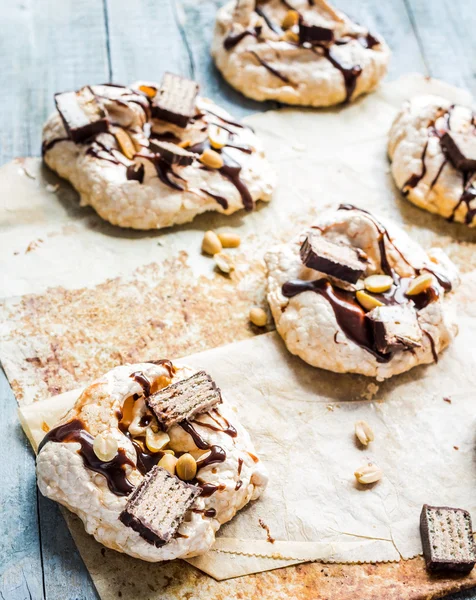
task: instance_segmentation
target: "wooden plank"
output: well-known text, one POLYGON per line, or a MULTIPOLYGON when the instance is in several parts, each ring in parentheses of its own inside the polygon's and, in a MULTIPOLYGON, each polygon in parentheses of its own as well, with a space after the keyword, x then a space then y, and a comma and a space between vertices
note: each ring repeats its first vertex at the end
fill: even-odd
POLYGON ((414 23, 426 64, 431 75, 442 79, 455 85, 468 88, 472 93, 476 95, 476 37, 474 33, 476 29, 476 17, 475 4, 466 0, 432 0, 431 4, 426 0, 406 0, 409 12, 414 23))
POLYGON ((0 375, 0 409, 2 428, 0 439, 0 469, 2 512, 2 534, 0 538, 0 598, 7 600, 22 600, 31 598, 40 600, 44 599, 43 590, 42 559, 38 530, 37 495, 33 455, 28 442, 22 431, 18 421, 16 402, 5 375, 1 370, 0 375))
POLYGON ((215 66, 210 54, 210 49, 217 9, 225 2, 218 0, 175 0, 178 20, 192 57, 196 80, 201 84, 201 93, 205 96, 210 98, 222 106, 233 115, 240 118, 250 114, 279 107, 276 102, 258 102, 247 98, 230 86, 223 78, 215 66))
MULTIPOLYGON (((389 78, 394 79, 408 72, 418 72, 428 74, 422 54, 418 39, 413 28, 412 22, 406 8, 405 0, 364 0, 360 1, 352 0, 338 0, 334 3, 352 18, 373 31, 382 35, 392 50, 392 55, 389 67, 389 78)), ((429 0, 424 0, 427 5, 429 11, 429 0)))
MULTIPOLYGON (((3 125, 0 129, 0 165, 16 156, 40 154, 42 124, 54 105, 53 94, 60 90, 77 88, 87 83, 108 80, 109 72, 103 3, 96 0, 45 0, 41 2, 30 0, 11 2, 1 0, 0 7, 2 18, 2 34, 0 38, 0 57, 2 65, 2 91, 0 102, 3 125)), ((37 505, 37 492, 33 456, 19 426, 16 414, 16 402, 3 374, 0 379, 0 408, 4 430, 0 438, 1 455, 10 459, 0 461, 0 478, 2 482, 2 500, 8 508, 8 518, 4 518, 0 549, 0 598, 11 600, 54 598, 71 598, 71 582, 79 582, 74 598, 96 598, 91 582, 56 506, 40 501, 37 505), (43 578, 42 565, 46 570, 43 578)))
POLYGON ((112 80, 117 83, 127 84, 139 79, 160 81, 164 71, 170 71, 186 76, 193 76, 193 68, 185 41, 178 26, 174 0, 145 0, 133 3, 128 0, 105 0, 107 9, 110 54, 111 60, 112 80))
POLYGON ((102 4, 96 0, 44 0, 40 3, 33 0, 10 2, 2 0, 2 34, 0 38, 0 58, 2 66, 2 93, 0 97, 0 110, 5 126, 0 129, 0 164, 20 155, 39 155, 41 150, 41 128, 44 120, 53 107, 53 93, 65 89, 76 88, 89 82, 107 80, 108 76, 106 42, 103 9, 102 4))

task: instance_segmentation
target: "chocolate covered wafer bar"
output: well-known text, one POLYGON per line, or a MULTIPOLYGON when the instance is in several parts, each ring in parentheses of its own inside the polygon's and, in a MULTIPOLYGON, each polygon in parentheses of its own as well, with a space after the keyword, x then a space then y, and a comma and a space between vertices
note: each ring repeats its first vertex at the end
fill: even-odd
POLYGON ((201 371, 188 378, 168 386, 157 392, 146 399, 147 404, 163 428, 167 429, 179 422, 192 418, 196 415, 208 411, 214 406, 222 401, 220 392, 215 383, 205 371, 201 371))
POLYGON ((334 34, 332 30, 325 27, 320 26, 311 24, 303 20, 301 20, 299 24, 299 40, 300 44, 307 43, 314 45, 324 42, 332 42, 334 38, 334 34))
POLYGON ((305 240, 301 247, 300 252, 301 260, 307 267, 349 283, 356 283, 365 270, 365 266, 360 256, 359 250, 350 246, 336 244, 327 240, 317 233, 311 232, 305 240))
POLYGON ((456 133, 449 131, 441 137, 441 144, 450 160, 457 170, 464 171, 476 171, 476 135, 471 132, 465 133, 456 133))
POLYGON ((119 518, 123 524, 135 530, 142 538, 158 547, 163 545, 170 541, 178 529, 187 511, 201 492, 201 488, 184 482, 163 468, 156 465, 147 473, 142 481, 132 494, 119 518))
POLYGON ((457 508, 443 507, 436 507, 425 504, 422 509, 420 520, 420 531, 422 540, 423 552, 428 570, 432 572, 445 571, 463 573, 469 573, 473 568, 476 562, 476 551, 472 531, 471 515, 465 510, 457 508))
POLYGON ((396 350, 409 349, 415 348, 421 346, 422 336, 422 331, 419 325, 416 313, 409 305, 396 305, 392 306, 383 306, 377 307, 370 311, 366 316, 373 328, 375 346, 379 352, 386 353, 396 350))
POLYGON ((164 74, 160 88, 152 101, 152 117, 164 120, 183 128, 186 127, 191 118, 195 113, 195 102, 199 87, 196 82, 168 72, 164 74))
POLYGON ((94 94, 92 90, 88 85, 75 92, 68 92, 60 93, 55 95, 55 103, 69 137, 75 142, 79 143, 99 133, 108 131, 108 121, 106 112, 101 102, 94 94))
POLYGON ((173 143, 160 141, 150 140, 149 149, 153 152, 160 155, 168 164, 173 165, 186 166, 191 165, 196 155, 173 143))

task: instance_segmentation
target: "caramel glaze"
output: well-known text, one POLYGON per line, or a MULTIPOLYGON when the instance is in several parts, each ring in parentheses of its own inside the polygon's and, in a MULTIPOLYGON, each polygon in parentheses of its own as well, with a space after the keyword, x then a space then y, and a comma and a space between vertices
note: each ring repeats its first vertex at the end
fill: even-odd
POLYGON ((93 447, 94 438, 90 433, 85 430, 83 422, 79 419, 75 419, 65 424, 58 426, 50 431, 43 439, 38 448, 38 454, 47 442, 54 442, 58 443, 71 442, 77 442, 81 446, 78 452, 82 459, 85 467, 104 476, 111 492, 118 496, 124 496, 128 495, 133 491, 134 487, 127 478, 124 468, 125 464, 135 468, 134 463, 128 458, 123 448, 120 448, 114 458, 110 461, 103 461, 98 458, 94 452, 93 447))
MULTIPOLYGON (((332 306, 337 323, 346 337, 375 356, 378 362, 385 363, 391 360, 393 353, 384 354, 378 351, 376 347, 373 332, 364 310, 356 299, 356 292, 343 290, 333 286, 329 280, 322 278, 314 281, 302 280, 294 280, 284 283, 282 287, 282 293, 286 298, 291 298, 305 291, 311 291, 322 295, 332 306)), ((379 233, 379 245, 382 270, 393 278, 394 283, 388 292, 372 295, 385 305, 403 304, 411 301, 418 312, 440 297, 440 288, 432 286, 418 295, 406 296, 406 291, 413 277, 402 278, 392 269, 387 257, 385 245, 386 240, 397 251, 405 262, 411 266, 409 262, 394 245, 385 227, 366 211, 350 205, 340 205, 339 210, 354 210, 365 213, 375 225, 379 233)), ((435 277, 445 292, 451 291, 452 286, 450 280, 435 268, 426 266, 420 270, 412 267, 418 275, 423 271, 431 272, 435 277)), ((429 333, 423 330, 430 340, 433 357, 438 361, 434 342, 429 333)), ((337 343, 336 336, 333 340, 337 343)))

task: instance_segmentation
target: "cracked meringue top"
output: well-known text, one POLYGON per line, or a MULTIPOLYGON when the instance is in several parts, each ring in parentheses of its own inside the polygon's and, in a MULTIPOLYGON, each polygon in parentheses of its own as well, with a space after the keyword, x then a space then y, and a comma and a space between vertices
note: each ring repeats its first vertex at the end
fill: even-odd
POLYGON ((397 185, 412 203, 433 213, 439 214, 449 220, 464 223, 471 227, 476 226, 476 118, 471 108, 453 104, 449 100, 436 96, 425 95, 416 97, 404 103, 390 130, 388 148, 388 152, 392 162, 392 173, 397 185))
POLYGON ((117 367, 86 388, 71 411, 45 437, 40 446, 37 461, 38 486, 43 494, 67 507, 81 518, 87 531, 105 546, 151 562, 194 556, 204 553, 212 546, 217 530, 251 500, 257 499, 267 484, 267 478, 249 436, 208 376, 187 367, 175 367, 170 361, 162 360, 154 364, 146 363, 117 367), (170 406, 180 397, 181 413, 170 406))
POLYGON ((91 205, 101 217, 116 225, 141 229, 156 229, 190 221, 197 215, 207 211, 217 211, 228 215, 240 209, 252 210, 257 200, 269 201, 275 184, 275 174, 265 158, 259 140, 250 128, 236 121, 225 111, 209 100, 198 95, 198 83, 166 72, 160 86, 154 83, 137 83, 130 87, 114 85, 95 85, 56 95, 57 112, 48 119, 43 129, 43 154, 46 165, 71 182, 80 195, 82 205, 91 205))
POLYGON ((248 97, 261 101, 270 99, 290 104, 310 106, 328 106, 352 100, 376 87, 386 72, 390 51, 382 39, 373 35, 365 28, 353 22, 343 13, 335 9, 324 0, 232 0, 218 11, 212 50, 212 54, 218 68, 230 84, 248 97))
POLYGON ((400 229, 382 219, 351 205, 342 205, 338 211, 326 215, 291 242, 272 249, 265 255, 268 271, 268 299, 277 328, 290 351, 314 366, 337 372, 358 373, 382 380, 406 371, 419 364, 437 362, 439 353, 449 344, 457 332, 445 296, 459 282, 456 268, 441 250, 435 249, 427 253, 400 229))

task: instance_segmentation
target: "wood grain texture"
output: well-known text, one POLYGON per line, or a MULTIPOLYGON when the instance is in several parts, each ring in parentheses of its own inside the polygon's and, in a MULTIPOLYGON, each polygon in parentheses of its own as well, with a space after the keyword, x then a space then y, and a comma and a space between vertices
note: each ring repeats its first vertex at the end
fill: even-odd
POLYGON ((430 74, 458 86, 467 88, 476 95, 476 36, 474 35, 476 22, 476 3, 466 0, 431 0, 431 4, 426 0, 405 0, 417 34, 422 53, 430 74))
POLYGON ((38 530, 37 497, 33 454, 29 444, 18 422, 16 402, 5 375, 1 370, 0 375, 0 408, 2 431, 0 438, 0 455, 2 459, 0 466, 1 492, 1 517, 2 525, 0 539, 0 599, 5 600, 43 599, 42 555, 38 530))
MULTIPOLYGON (((2 126, 0 130, 0 164, 20 155, 40 155, 41 124, 53 106, 53 92, 111 79, 122 84, 140 78, 160 79, 165 69, 196 77, 201 83, 203 92, 238 116, 275 107, 273 103, 263 104, 246 99, 224 82, 211 61, 209 47, 216 10, 222 0, 141 0, 133 3, 119 0, 1 0, 2 32, 0 39, 3 91, 0 100, 2 126)), ((97 595, 56 505, 44 499, 37 500, 33 457, 18 424, 15 400, 2 372, 0 378, 0 409, 2 416, 0 450, 7 459, 0 463, 2 510, 8 510, 0 542, 0 600, 94 600, 97 595)), ((473 3, 462 0, 337 0, 336 4, 358 20, 384 35, 393 50, 390 77, 409 71, 421 71, 476 91, 476 19, 473 3)), ((476 594, 469 592, 453 596, 455 600, 476 600, 476 594)))
POLYGON ((193 78, 193 68, 185 41, 178 25, 176 7, 173 0, 148 0, 132 3, 128 0, 105 0, 107 9, 110 56, 111 60, 112 82, 127 84, 139 79, 144 80, 160 81, 164 72, 169 71, 193 78))

